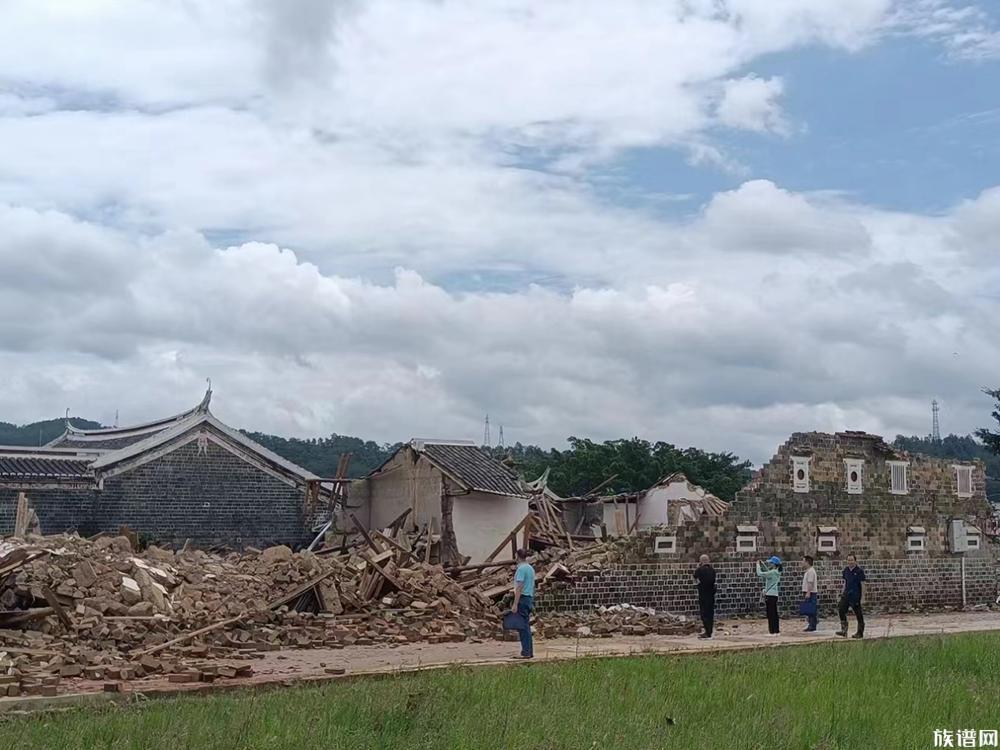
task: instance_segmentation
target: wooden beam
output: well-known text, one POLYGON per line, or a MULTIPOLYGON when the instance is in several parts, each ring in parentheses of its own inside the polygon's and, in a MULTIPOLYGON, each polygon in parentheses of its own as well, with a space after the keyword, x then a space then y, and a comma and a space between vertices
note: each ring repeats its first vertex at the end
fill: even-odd
POLYGON ((361 524, 353 513, 349 513, 349 517, 354 525, 364 538, 369 546, 377 553, 384 551, 380 547, 376 545, 369 533, 361 524))
POLYGON ((134 653, 133 657, 139 657, 156 653, 172 646, 181 644, 201 635, 238 623, 249 618, 254 614, 251 610, 238 616, 217 622, 211 625, 190 632, 166 642, 134 653))
POLYGON ((19 492, 17 498, 17 502, 13 535, 16 538, 22 538, 26 536, 30 516, 29 513, 29 507, 27 497, 24 492, 19 492))
MULTIPOLYGON (((510 541, 512 537, 516 537, 516 533, 527 523, 531 515, 530 511, 514 528, 499 544, 495 550, 489 555, 487 557, 484 562, 491 562, 510 541)), ((515 549, 515 557, 516 555, 516 547, 515 549)))
POLYGON ((53 607, 43 607, 34 609, 5 611, 0 612, 0 627, 11 627, 26 622, 45 617, 54 613, 53 607))
POLYGON ((411 506, 403 511, 400 515, 393 520, 388 526, 393 533, 397 530, 410 514, 413 510, 411 506))
POLYGON ((384 579, 390 583, 398 590, 405 593, 408 589, 397 579, 386 571, 371 558, 362 554, 362 558, 366 560, 377 573, 381 575, 384 579))
POLYGON ((43 596, 51 608, 52 608, 59 619, 67 629, 73 628, 73 622, 60 602, 53 591, 46 586, 41 588, 43 596))
POLYGON ((289 603, 308 591, 321 582, 335 573, 336 569, 332 569, 310 580, 266 605, 266 609, 272 610, 289 603))
POLYGON ((471 564, 453 567, 445 569, 445 572, 450 574, 468 571, 482 570, 490 568, 502 567, 513 564, 517 561, 513 559, 509 560, 504 560, 487 563, 471 564))
POLYGON ((399 564, 402 565, 406 563, 412 556, 412 551, 406 549, 393 539, 377 530, 373 530, 372 533, 402 554, 399 564))

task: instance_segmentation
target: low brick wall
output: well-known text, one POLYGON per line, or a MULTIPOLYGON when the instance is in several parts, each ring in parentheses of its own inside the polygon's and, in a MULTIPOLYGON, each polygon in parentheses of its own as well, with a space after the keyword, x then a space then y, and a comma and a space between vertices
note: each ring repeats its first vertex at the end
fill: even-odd
MULTIPOLYGON (((538 611, 563 611, 625 603, 685 614, 697 613, 697 593, 693 579, 694 563, 638 563, 611 566, 594 578, 577 582, 572 588, 540 589, 537 604, 538 611)), ((863 600, 869 609, 882 611, 931 610, 962 606, 962 560, 957 558, 920 558, 860 561, 868 577, 863 600)), ((762 587, 752 562, 737 561, 714 563, 717 574, 717 612, 721 615, 745 614, 763 611, 762 587)), ((991 559, 971 558, 966 560, 966 606, 995 602, 998 592, 998 564, 991 559)), ((827 613, 834 611, 843 587, 841 562, 816 561, 821 609, 827 613)), ((796 561, 785 566, 779 592, 779 605, 786 614, 796 613, 800 596, 803 565, 796 561)))

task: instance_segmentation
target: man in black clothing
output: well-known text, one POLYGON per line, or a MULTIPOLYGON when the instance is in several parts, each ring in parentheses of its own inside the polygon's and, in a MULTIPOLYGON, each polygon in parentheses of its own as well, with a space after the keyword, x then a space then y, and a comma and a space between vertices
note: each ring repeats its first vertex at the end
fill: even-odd
POLYGON ((846 638, 848 627, 847 613, 849 608, 853 611, 857 620, 857 632, 851 637, 859 639, 863 638, 865 625, 861 603, 862 597, 862 583, 867 579, 864 570, 857 564, 856 557, 852 554, 847 556, 847 566, 843 571, 842 575, 845 583, 844 590, 839 603, 839 614, 841 622, 841 629, 835 634, 846 638))
POLYGON ((708 555, 700 555, 699 565, 694 573, 694 577, 697 582, 699 601, 700 614, 704 629, 699 638, 707 639, 712 638, 714 626, 714 618, 716 583, 716 573, 709 560, 708 555))

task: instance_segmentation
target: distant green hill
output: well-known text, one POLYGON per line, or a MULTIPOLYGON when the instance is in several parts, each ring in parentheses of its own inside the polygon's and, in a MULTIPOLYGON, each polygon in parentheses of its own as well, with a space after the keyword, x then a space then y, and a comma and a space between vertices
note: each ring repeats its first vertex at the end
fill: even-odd
POLYGON ((994 454, 974 437, 970 435, 962 436, 951 434, 937 442, 928 437, 907 436, 898 435, 893 444, 901 449, 937 457, 968 461, 979 459, 985 463, 987 478, 987 495, 991 502, 1000 504, 1000 455, 994 454))
POLYGON ((397 446, 366 441, 359 438, 332 434, 326 438, 287 438, 256 432, 243 431, 248 437, 281 456, 307 469, 321 477, 330 478, 335 475, 340 456, 345 453, 352 453, 352 458, 348 468, 348 476, 354 478, 364 476, 376 468, 388 458, 397 446))
MULTIPOLYGON (((62 435, 65 429, 65 419, 59 418, 18 426, 10 423, 0 422, 0 445, 35 446, 43 445, 62 435)), ((103 426, 99 423, 88 420, 71 417, 70 421, 73 426, 82 429, 96 429, 103 426)))

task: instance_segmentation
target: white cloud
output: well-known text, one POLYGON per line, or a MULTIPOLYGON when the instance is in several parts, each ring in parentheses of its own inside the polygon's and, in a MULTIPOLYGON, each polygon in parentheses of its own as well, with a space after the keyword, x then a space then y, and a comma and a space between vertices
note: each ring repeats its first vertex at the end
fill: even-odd
POLYGON ((651 248, 642 279, 625 268, 609 275, 610 283, 563 292, 537 287, 501 293, 449 291, 405 269, 384 285, 326 272, 277 247, 253 242, 220 250, 192 233, 151 236, 130 245, 115 233, 59 214, 12 210, 0 211, 0 232, 7 237, 31 226, 38 266, 64 264, 69 253, 96 241, 106 254, 91 283, 52 293, 43 274, 0 281, 0 299, 18 289, 35 314, 19 317, 5 310, 0 335, 0 364, 6 373, 0 411, 23 421, 69 405, 75 413, 105 418, 114 407, 137 419, 190 402, 206 376, 213 378, 222 415, 247 426, 299 435, 337 430, 391 441, 412 434, 475 435, 483 412, 494 414, 511 438, 554 444, 570 433, 609 437, 631 433, 741 451, 760 461, 785 431, 829 426, 922 432, 922 405, 934 395, 951 403, 954 418, 974 419, 979 387, 1000 367, 1000 350, 989 334, 999 306, 987 296, 997 280, 957 273, 966 257, 949 244, 962 232, 970 205, 937 222, 925 252, 952 261, 930 267, 906 245, 905 218, 847 206, 812 206, 803 197, 788 193, 790 219, 796 207, 834 227, 846 212, 872 228, 872 243, 849 255, 829 254, 810 264, 774 261, 770 248, 759 248, 747 213, 730 213, 731 233, 714 234, 711 204, 694 224, 662 227, 699 249, 695 260, 682 253, 659 259, 651 248), (738 415, 761 422, 735 436, 728 430, 738 415), (898 405, 890 411, 877 407, 881 398, 898 405))
MULTIPOLYGON (((791 130, 779 106, 787 76, 760 76, 752 70, 760 56, 814 44, 854 51, 905 25, 890 0, 712 0, 351 2, 21 2, 7 2, 0 38, 0 215, 0 419, 32 420, 72 410, 92 418, 136 420, 187 407, 211 375, 221 416, 239 425, 290 434, 351 433, 388 441, 421 434, 476 437, 484 411, 505 424, 508 439, 554 444, 573 432, 603 438, 635 433, 763 458, 792 429, 852 427, 921 431, 925 402, 937 395, 965 429, 975 426, 977 389, 998 371, 1000 356, 988 323, 997 318, 997 271, 988 264, 997 208, 994 190, 940 217, 882 212, 825 194, 796 192, 759 178, 715 195, 691 216, 667 221, 656 207, 617 206, 601 194, 594 170, 633 148, 670 147, 738 173, 741 165, 714 139, 721 127, 785 134, 791 130)), ((910 18, 905 33, 931 33, 910 18)))
POLYGON ((785 90, 782 80, 776 77, 765 79, 754 76, 748 76, 743 78, 729 80, 724 83, 722 97, 718 105, 717 114, 721 122, 728 127, 739 128, 761 132, 786 133, 788 128, 777 100, 785 90))

